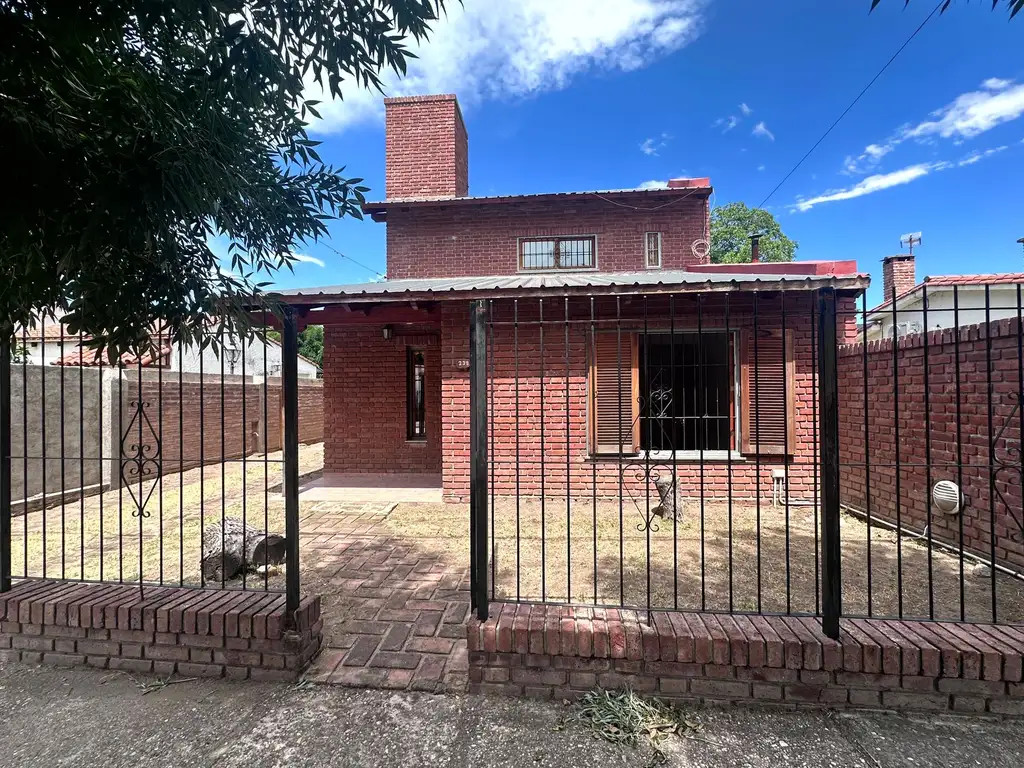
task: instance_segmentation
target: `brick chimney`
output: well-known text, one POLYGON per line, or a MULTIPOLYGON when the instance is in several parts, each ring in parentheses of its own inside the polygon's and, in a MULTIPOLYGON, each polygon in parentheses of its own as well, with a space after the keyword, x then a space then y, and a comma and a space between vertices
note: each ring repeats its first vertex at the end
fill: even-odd
POLYGON ((468 196, 468 139, 460 108, 454 94, 386 98, 386 168, 385 191, 386 199, 419 197, 446 198, 468 196))
POLYGON ((894 290, 898 297, 916 285, 915 256, 907 254, 884 257, 883 262, 883 301, 891 301, 894 290))

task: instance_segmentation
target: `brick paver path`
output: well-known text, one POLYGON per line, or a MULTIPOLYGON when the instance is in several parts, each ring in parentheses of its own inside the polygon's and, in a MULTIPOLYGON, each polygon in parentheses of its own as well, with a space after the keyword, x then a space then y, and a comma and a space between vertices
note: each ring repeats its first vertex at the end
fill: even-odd
POLYGON ((406 540, 387 529, 384 520, 395 505, 384 503, 349 504, 334 502, 318 502, 304 507, 300 525, 304 592, 324 595, 325 647, 305 677, 313 681, 354 686, 438 691, 462 691, 466 689, 468 664, 464 623, 469 615, 469 563, 450 563, 421 540, 406 540))

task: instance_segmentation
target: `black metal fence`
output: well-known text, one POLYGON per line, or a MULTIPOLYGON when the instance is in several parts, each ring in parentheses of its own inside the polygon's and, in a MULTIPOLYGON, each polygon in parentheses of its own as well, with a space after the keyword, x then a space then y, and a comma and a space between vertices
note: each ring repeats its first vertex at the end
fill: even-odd
POLYGON ((71 334, 50 316, 0 342, 0 461, 0 572, 5 590, 13 580, 36 579, 287 592, 290 608, 297 607, 299 591, 298 544, 298 357, 295 319, 286 313, 280 346, 260 335, 250 339, 211 325, 211 347, 176 344, 158 335, 152 349, 111 362, 88 348, 86 337, 71 334))
POLYGON ((831 289, 537 298, 475 302, 471 319, 471 507, 474 604, 482 616, 490 600, 620 606, 642 609, 820 615, 827 633, 837 635, 841 615, 1010 622, 1024 620, 1024 549, 1020 544, 1021 428, 1021 306, 1019 285, 998 302, 990 289, 980 288, 973 314, 965 313, 962 289, 952 285, 944 322, 926 289, 921 327, 911 324, 921 311, 901 297, 872 311, 864 298, 831 289))

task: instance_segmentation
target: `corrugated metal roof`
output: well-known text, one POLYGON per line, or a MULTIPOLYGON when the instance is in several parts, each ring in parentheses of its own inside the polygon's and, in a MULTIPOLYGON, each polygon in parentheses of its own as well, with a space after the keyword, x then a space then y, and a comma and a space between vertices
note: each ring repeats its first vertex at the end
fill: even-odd
POLYGON ((536 202, 550 199, 555 200, 590 197, 636 195, 651 197, 666 197, 677 196, 683 198, 694 196, 700 198, 711 194, 713 187, 709 185, 696 187, 670 187, 647 189, 634 188, 626 189, 577 191, 454 197, 448 196, 433 196, 397 197, 384 200, 364 203, 361 208, 367 213, 382 212, 391 207, 414 205, 438 205, 507 202, 536 202))
POLYGON ((661 292, 712 290, 804 290, 827 286, 857 290, 867 287, 868 281, 863 275, 850 277, 690 272, 682 270, 652 270, 641 272, 622 273, 582 272, 532 273, 510 275, 391 280, 367 283, 304 288, 281 291, 274 293, 293 304, 306 304, 336 301, 381 300, 439 300, 474 297, 515 296, 537 292, 604 293, 652 292, 656 289, 661 292))

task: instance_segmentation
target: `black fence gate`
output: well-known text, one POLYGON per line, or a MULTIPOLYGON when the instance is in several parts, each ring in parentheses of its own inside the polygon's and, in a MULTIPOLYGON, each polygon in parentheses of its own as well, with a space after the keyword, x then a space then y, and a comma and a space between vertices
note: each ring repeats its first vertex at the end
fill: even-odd
POLYGON ((229 332, 217 323, 210 324, 211 347, 182 345, 156 333, 153 348, 112 362, 90 350, 85 336, 72 334, 54 317, 43 317, 0 343, 0 591, 10 589, 12 580, 39 579, 109 583, 285 592, 290 613, 299 605, 298 481, 300 477, 297 332, 294 314, 284 313, 279 343, 262 332, 251 338, 229 332))
POLYGON ((1024 548, 1020 542, 1022 390, 1021 286, 973 291, 969 312, 960 286, 949 289, 947 310, 925 291, 923 310, 891 300, 871 310, 864 295, 830 289, 549 296, 473 302, 470 321, 472 595, 477 616, 486 617, 490 601, 537 602, 629 608, 818 616, 827 635, 838 638, 840 617, 881 617, 1012 623, 1024 619, 1024 548))

